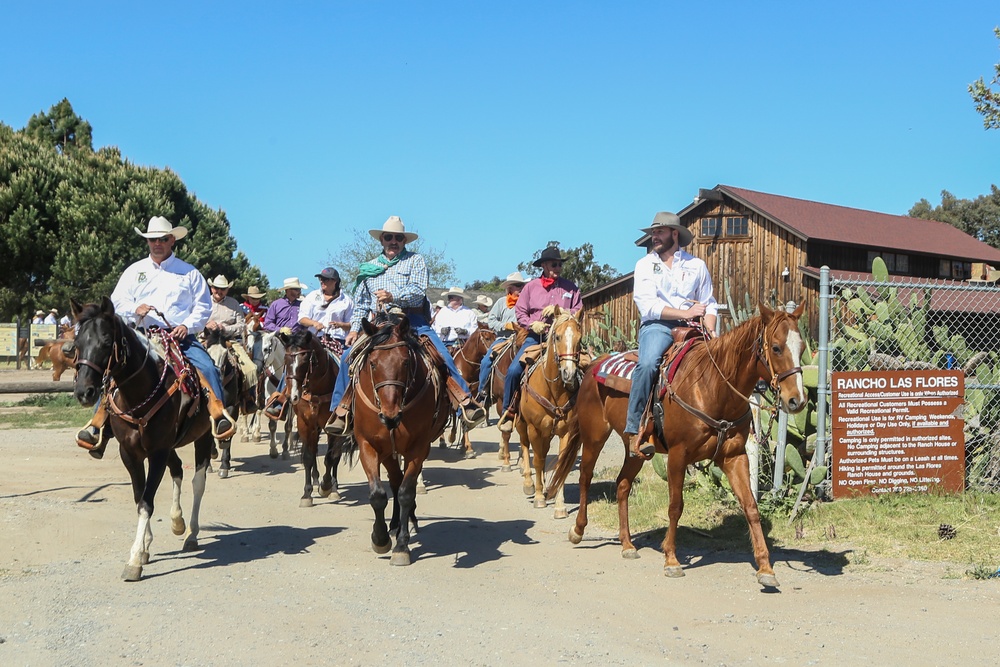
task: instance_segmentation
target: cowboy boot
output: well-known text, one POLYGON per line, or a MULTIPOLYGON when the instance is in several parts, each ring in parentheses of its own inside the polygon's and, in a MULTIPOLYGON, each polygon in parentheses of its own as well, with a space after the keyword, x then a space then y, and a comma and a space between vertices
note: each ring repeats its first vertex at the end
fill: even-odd
POLYGON ((466 401, 461 404, 462 418, 465 425, 468 430, 474 429, 486 419, 486 413, 484 408, 479 402, 470 396, 466 401))
MULTIPOLYGON (((78 433, 76 437, 76 443, 82 448, 92 451, 100 445, 100 434, 102 429, 108 420, 108 410, 103 400, 90 420, 78 433)), ((103 448, 100 455, 103 456, 103 448)))
POLYGON ((628 453, 629 457, 639 457, 645 460, 650 460, 655 453, 655 445, 651 438, 644 432, 639 434, 630 434, 628 446, 628 453))
POLYGON ((333 413, 324 427, 324 432, 329 435, 335 437, 342 437, 349 434, 353 426, 353 422, 351 410, 351 406, 353 402, 353 384, 350 384, 347 389, 342 400, 333 413))
POLYGON ((235 421, 227 412, 224 404, 216 395, 209 385, 202 375, 202 386, 207 399, 207 406, 212 422, 212 433, 213 437, 219 440, 228 440, 235 434, 235 421))
POLYGON ((284 419, 286 415, 286 411, 287 401, 285 395, 279 392, 274 392, 268 399, 266 403, 266 407, 264 411, 266 416, 271 419, 276 421, 284 419))

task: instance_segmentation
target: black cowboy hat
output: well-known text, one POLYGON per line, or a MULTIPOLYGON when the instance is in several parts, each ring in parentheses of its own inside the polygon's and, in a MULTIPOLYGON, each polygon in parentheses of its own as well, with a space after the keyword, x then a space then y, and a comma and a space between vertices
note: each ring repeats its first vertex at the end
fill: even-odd
POLYGON ((544 249, 538 259, 533 262, 533 266, 540 267, 547 261, 557 260, 558 261, 566 261, 569 257, 563 257, 560 252, 558 246, 549 246, 544 249))

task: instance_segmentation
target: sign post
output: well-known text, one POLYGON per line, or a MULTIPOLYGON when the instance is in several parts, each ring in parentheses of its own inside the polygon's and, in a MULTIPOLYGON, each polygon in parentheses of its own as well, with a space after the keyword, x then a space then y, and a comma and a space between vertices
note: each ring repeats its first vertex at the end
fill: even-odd
POLYGON ((835 499, 864 494, 923 492, 937 490, 961 493, 964 489, 964 423, 961 410, 964 403, 964 375, 960 370, 922 370, 916 371, 862 372, 838 372, 832 374, 833 494, 835 499))

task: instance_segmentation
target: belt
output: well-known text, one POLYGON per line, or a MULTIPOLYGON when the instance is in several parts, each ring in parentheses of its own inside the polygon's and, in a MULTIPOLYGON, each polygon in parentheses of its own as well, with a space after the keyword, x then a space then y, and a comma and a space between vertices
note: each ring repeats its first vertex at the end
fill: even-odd
POLYGON ((402 309, 405 314, 410 314, 423 315, 424 311, 422 307, 410 307, 402 309))

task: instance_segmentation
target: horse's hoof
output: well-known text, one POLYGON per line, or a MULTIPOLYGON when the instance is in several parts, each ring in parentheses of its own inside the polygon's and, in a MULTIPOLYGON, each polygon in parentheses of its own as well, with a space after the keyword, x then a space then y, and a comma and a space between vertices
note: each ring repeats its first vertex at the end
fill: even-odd
POLYGON ((466 459, 473 459, 477 457, 478 455, 476 451, 474 450, 466 450, 464 457, 466 459))
POLYGON ((197 538, 190 536, 185 540, 182 549, 184 552, 188 552, 195 551, 199 549, 199 544, 197 538))
POLYGON ((418 484, 415 490, 417 495, 425 495, 427 494, 427 490, 426 486, 422 484, 418 484))
POLYGON ((539 499, 535 499, 533 504, 536 509, 544 509, 546 506, 546 501, 543 497, 539 499))
POLYGON ((444 440, 442 439, 440 439, 438 444, 439 448, 444 449, 446 448, 446 444, 444 440))
POLYGON ((501 467, 501 472, 511 472, 512 470, 512 466, 506 464, 501 467))
POLYGON ((141 580, 142 569, 141 566, 126 565, 122 575, 122 580, 132 582, 141 580))
POLYGON ((394 566, 407 566, 411 564, 411 559, 409 551, 400 551, 398 552, 393 552, 390 558, 390 564, 394 566))
POLYGON ((249 438, 245 435, 242 435, 240 439, 240 442, 243 443, 249 442, 249 438))
POLYGON ((568 511, 564 508, 556 508, 554 511, 554 519, 564 519, 568 518, 568 511))
POLYGON ((341 494, 337 491, 331 490, 328 495, 329 501, 336 502, 341 500, 341 494))
POLYGON ((269 453, 269 457, 272 459, 277 459, 278 457, 278 452, 275 450, 271 450, 269 453))
POLYGON ((186 525, 185 521, 182 516, 171 520, 171 529, 174 535, 183 535, 186 531, 186 525))
POLYGON ((391 540, 389 540, 383 545, 378 545, 373 540, 372 545, 373 551, 378 554, 382 554, 386 553, 390 550, 391 546, 391 540))
POLYGON ((150 562, 150 556, 148 550, 140 553, 140 562, 143 566, 150 562))
POLYGON ((533 484, 524 484, 522 488, 524 495, 529 496, 534 495, 535 490, 533 484))
POLYGON ((209 462, 206 468, 206 474, 212 474, 214 471, 213 466, 209 462))
POLYGON ((764 587, 773 588, 779 588, 779 583, 776 577, 773 573, 757 573, 757 579, 759 584, 764 587))
POLYGON ((287 460, 289 459, 289 455, 287 451, 283 451, 281 456, 282 460, 287 460))
POLYGON ((568 537, 569 541, 573 544, 578 544, 582 541, 583 537, 582 533, 578 532, 575 525, 569 529, 568 533, 568 537))
POLYGON ((636 548, 629 548, 627 549, 623 549, 621 554, 623 559, 630 560, 639 559, 640 557, 636 548))
POLYGON ((323 498, 328 498, 333 491, 332 487, 330 488, 324 488, 320 485, 319 491, 319 495, 323 498))
POLYGON ((669 578, 680 578, 685 576, 683 569, 679 566, 664 566, 664 575, 669 578))
POLYGON ((256 435, 251 438, 252 443, 260 443, 261 439, 260 435, 256 435))
POLYGON ((224 479, 228 478, 229 474, 229 470, 222 468, 224 469, 220 469, 218 474, 220 478, 224 479))
POLYGON ((310 497, 305 497, 300 499, 300 508, 309 508, 314 506, 314 500, 310 497))

